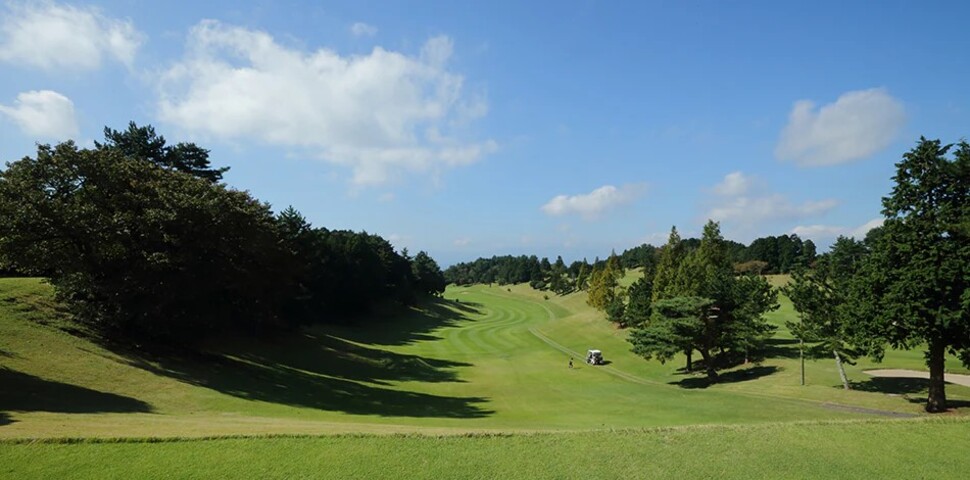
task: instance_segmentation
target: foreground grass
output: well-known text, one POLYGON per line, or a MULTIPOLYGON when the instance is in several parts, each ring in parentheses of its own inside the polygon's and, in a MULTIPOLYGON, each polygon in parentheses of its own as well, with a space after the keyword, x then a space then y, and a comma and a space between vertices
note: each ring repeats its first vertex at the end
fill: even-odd
POLYGON ((93 478, 231 478, 235 479, 302 478, 451 478, 455 479, 632 478, 840 478, 844 479, 899 478, 965 478, 970 466, 970 458, 961 453, 970 449, 970 423, 962 419, 837 423, 780 424, 734 427, 693 427, 638 431, 609 431, 542 434, 451 436, 339 436, 308 438, 254 438, 143 443, 0 443, 0 476, 7 478, 93 478))

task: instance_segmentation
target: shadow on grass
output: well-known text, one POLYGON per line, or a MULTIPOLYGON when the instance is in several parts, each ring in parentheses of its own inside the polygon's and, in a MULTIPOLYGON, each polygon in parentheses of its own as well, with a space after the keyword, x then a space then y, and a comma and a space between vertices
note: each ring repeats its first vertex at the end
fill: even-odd
POLYGON ((800 357, 798 340, 792 339, 780 339, 770 338, 765 343, 765 349, 764 353, 766 358, 776 358, 797 359, 800 357))
POLYGON ((414 308, 400 314, 378 319, 368 319, 366 325, 357 327, 337 328, 330 329, 338 336, 357 343, 397 346, 406 345, 422 341, 431 341, 440 339, 431 333, 438 329, 455 326, 460 322, 469 320, 468 315, 478 315, 480 304, 473 303, 457 302, 440 298, 432 298, 422 304, 421 308, 414 308))
MULTIPOLYGON (((850 382, 850 386, 854 390, 869 392, 875 392, 899 395, 905 395, 919 393, 928 391, 929 379, 902 377, 872 377, 864 381, 856 381, 850 382)), ((841 384, 833 386, 838 388, 842 388, 841 384)))
POLYGON ((9 415, 7 413, 1 412, 0 413, 0 427, 14 423, 15 423, 15 421, 11 419, 9 415))
POLYGON ((383 345, 402 345, 423 340, 438 340, 430 332, 468 320, 463 311, 477 308, 466 303, 462 308, 444 299, 435 299, 403 315, 357 327, 322 326, 268 338, 222 340, 206 353, 180 351, 151 354, 129 352, 122 354, 131 365, 187 383, 241 398, 285 405, 365 415, 417 417, 480 418, 495 413, 482 407, 489 399, 481 397, 451 397, 408 391, 392 386, 392 382, 464 382, 458 376, 457 369, 472 366, 467 363, 393 352, 379 348, 383 345))
POLYGON ((133 398, 44 379, 5 368, 0 368, 0 411, 36 411, 70 413, 123 413, 150 412, 151 408, 149 404, 133 398))
POLYGON ((677 385, 683 388, 692 389, 699 389, 707 388, 714 384, 734 383, 752 380, 773 374, 781 370, 778 366, 757 366, 741 370, 736 370, 720 374, 716 380, 712 381, 706 377, 695 377, 687 378, 674 382, 668 382, 672 385, 677 385))
POLYGON ((241 398, 292 406, 365 415, 417 417, 478 418, 495 413, 478 406, 488 401, 482 397, 448 397, 394 389, 371 385, 364 382, 382 383, 378 377, 395 377, 402 380, 445 381, 454 374, 435 372, 439 369, 432 364, 442 362, 413 356, 386 357, 399 366, 388 368, 382 375, 362 362, 360 371, 349 367, 357 361, 334 354, 319 353, 295 362, 274 354, 247 354, 237 356, 226 354, 173 354, 147 359, 129 359, 130 364, 154 373, 174 378, 187 383, 241 398), (326 365, 342 364, 343 371, 330 371, 326 365), (321 362, 311 370, 301 369, 312 363, 313 358, 321 362))

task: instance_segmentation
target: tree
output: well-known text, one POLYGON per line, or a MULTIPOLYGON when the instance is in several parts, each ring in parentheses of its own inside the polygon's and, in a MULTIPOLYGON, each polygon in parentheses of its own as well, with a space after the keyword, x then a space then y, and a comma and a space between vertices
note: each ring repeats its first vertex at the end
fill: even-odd
POLYGON ((966 366, 970 367, 970 239, 966 227, 970 221, 970 144, 959 142, 952 160, 946 156, 954 146, 921 137, 914 148, 905 154, 898 164, 892 192, 882 200, 885 221, 878 235, 874 236, 871 253, 863 264, 853 291, 858 341, 879 358, 886 343, 895 348, 911 349, 925 344, 930 379, 926 411, 941 412, 947 409, 944 378, 945 354, 949 352, 958 355, 966 366))
MULTIPOLYGON (((597 309, 604 310, 612 303, 618 299, 617 290, 619 284, 618 281, 622 274, 618 259, 614 253, 607 261, 602 263, 602 266, 594 264, 592 272, 589 278, 588 296, 587 303, 597 309)), ((622 311, 621 316, 617 318, 618 322, 622 317, 622 311)))
POLYGON ((244 193, 122 154, 114 148, 78 149, 72 141, 53 146, 39 145, 36 157, 9 163, 0 176, 0 248, 4 262, 34 274, 48 276, 59 299, 66 302, 77 320, 108 336, 133 336, 156 339, 181 340, 228 328, 257 329, 281 325, 277 308, 290 283, 278 266, 285 255, 280 247, 275 221, 268 207, 244 193))
MULTIPOLYGON (((666 292, 659 294, 654 288, 653 314, 647 324, 635 330, 631 336, 635 351, 647 358, 669 359, 673 352, 683 352, 689 356, 694 349, 701 353, 709 380, 717 380, 717 368, 732 356, 740 355, 747 359, 754 352, 760 349, 764 341, 775 329, 762 318, 764 313, 777 307, 776 293, 763 277, 754 276, 736 277, 724 240, 716 222, 709 221, 705 226, 699 245, 678 263, 665 263, 663 251, 657 276, 662 275, 662 269, 677 271, 676 275, 666 278, 667 285, 666 292)), ((667 247, 676 247, 676 229, 667 247)))
POLYGON ((210 168, 209 151, 199 147, 193 143, 179 143, 174 146, 168 146, 164 137, 156 134, 154 128, 150 125, 139 128, 135 122, 130 122, 127 130, 122 132, 104 127, 105 144, 95 142, 97 149, 110 149, 118 151, 125 156, 149 161, 163 168, 172 169, 205 179, 213 183, 221 181, 223 174, 230 169, 226 167, 216 169, 210 168))
POLYGON ((852 364, 859 354, 858 350, 852 345, 848 331, 848 321, 843 315, 843 307, 846 303, 845 297, 847 281, 852 275, 842 276, 827 265, 821 265, 825 260, 821 260, 814 271, 800 270, 794 272, 790 283, 781 290, 791 299, 795 309, 799 314, 800 321, 785 323, 795 337, 806 343, 813 344, 808 350, 809 356, 816 358, 833 355, 844 389, 850 389, 842 361, 852 364))
POLYGON ((669 298, 676 296, 676 289, 675 285, 677 273, 685 254, 684 246, 682 245, 681 238, 678 233, 676 227, 672 227, 667 244, 661 248, 655 275, 653 280, 652 301, 655 302, 660 299, 669 298))
POLYGON ((412 261, 412 270, 417 288, 421 292, 433 295, 440 295, 445 291, 446 283, 443 274, 437 262, 424 251, 419 251, 412 261))
POLYGON ((653 287, 651 280, 644 276, 634 282, 630 287, 627 293, 628 299, 624 313, 624 325, 633 327, 644 325, 650 318, 652 311, 651 300, 653 287))
POLYGON ((717 379, 717 373, 712 357, 717 334, 714 327, 714 300, 705 298, 688 296, 663 299, 655 302, 653 308, 654 314, 648 324, 631 332, 630 341, 633 345, 633 352, 648 360, 655 358, 664 364, 678 353, 698 349, 704 357, 708 378, 717 379))
POLYGON ((787 322, 788 327, 796 337, 810 345, 807 352, 812 358, 834 357, 844 389, 849 390, 850 386, 845 373, 843 362, 853 364, 862 352, 853 344, 848 294, 852 280, 867 252, 863 242, 840 236, 829 251, 818 259, 814 269, 798 269, 793 274, 792 281, 782 290, 791 300, 795 309, 799 314, 800 322, 787 322))

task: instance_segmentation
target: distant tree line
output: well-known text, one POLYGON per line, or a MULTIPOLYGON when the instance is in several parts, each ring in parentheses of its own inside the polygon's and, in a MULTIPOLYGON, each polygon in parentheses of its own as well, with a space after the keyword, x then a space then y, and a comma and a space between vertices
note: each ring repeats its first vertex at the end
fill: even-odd
MULTIPOLYGON (((578 290, 585 290, 594 269, 602 270, 607 261, 615 261, 614 265, 623 269, 642 268, 651 273, 658 262, 660 248, 646 243, 623 251, 620 255, 613 253, 605 260, 595 259, 592 263, 585 259, 565 264, 560 256, 554 262, 535 256, 496 256, 456 264, 446 269, 444 273, 447 283, 462 285, 496 283, 500 285, 522 283, 528 283, 535 288, 563 294, 578 290)), ((815 244, 810 240, 802 240, 795 234, 757 238, 749 246, 730 240, 723 240, 726 257, 736 272, 762 274, 790 273, 797 268, 810 266, 817 256, 815 244)), ((689 238, 681 240, 683 249, 689 253, 700 246, 701 239, 689 238)))
POLYGON ((314 228, 292 207, 275 216, 269 205, 219 182, 227 168, 211 168, 207 150, 184 142, 171 147, 150 126, 140 127, 132 122, 126 131, 105 130, 105 141, 85 150, 70 142, 39 146, 36 156, 9 163, 0 176, 0 269, 47 277, 76 320, 109 339, 134 337, 176 343, 223 331, 255 332, 319 322, 357 321, 380 303, 413 304, 420 296, 442 294, 446 283, 439 267, 426 253, 396 253, 390 243, 375 234, 314 228))

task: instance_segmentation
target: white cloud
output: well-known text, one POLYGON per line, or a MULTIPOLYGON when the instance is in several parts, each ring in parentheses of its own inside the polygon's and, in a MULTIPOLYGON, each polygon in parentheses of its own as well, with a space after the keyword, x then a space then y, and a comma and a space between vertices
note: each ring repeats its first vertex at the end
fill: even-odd
POLYGON ((137 51, 144 39, 144 35, 137 31, 131 22, 105 17, 96 7, 77 7, 49 2, 9 3, 0 20, 0 61, 20 64, 43 69, 94 69, 100 67, 104 57, 111 57, 130 68, 137 51))
POLYGON ((862 225, 855 227, 848 227, 824 225, 817 225, 797 226, 791 231, 803 238, 809 238, 814 241, 825 240, 831 240, 841 236, 852 237, 859 240, 864 239, 867 233, 874 228, 880 227, 884 223, 884 218, 879 217, 869 221, 862 225))
POLYGON ((373 36, 377 34, 378 28, 372 25, 367 24, 362 22, 356 22, 351 26, 351 30, 352 34, 359 37, 362 36, 373 36))
POLYGON ((887 147, 896 139, 905 121, 904 107, 901 102, 889 95, 883 88, 846 92, 833 103, 825 105, 816 110, 814 102, 802 100, 795 103, 789 117, 789 122, 783 131, 775 150, 776 158, 787 160, 803 166, 819 166, 840 164, 866 158, 887 147))
POLYGON ((752 188, 758 182, 755 178, 747 176, 740 172, 734 172, 725 176, 724 180, 712 189, 717 196, 716 205, 707 212, 707 218, 717 221, 731 221, 748 225, 756 225, 763 222, 777 220, 791 220, 819 215, 828 212, 839 204, 833 199, 806 202, 799 204, 794 203, 784 195, 752 188))
POLYGON ((437 172, 445 168, 471 164, 497 149, 495 141, 471 142, 460 139, 461 126, 472 119, 469 113, 483 115, 483 109, 470 107, 462 94, 464 78, 445 68, 453 47, 450 39, 442 36, 428 40, 418 56, 410 56, 376 47, 368 55, 342 56, 327 48, 308 53, 281 45, 266 33, 223 25, 215 21, 203 21, 191 30, 188 55, 163 73, 160 83, 160 117, 188 131, 228 139, 251 140, 308 150, 326 161, 351 168, 355 185, 378 185, 407 172, 437 172))
POLYGON ((631 202, 644 191, 644 186, 639 184, 624 185, 618 188, 612 185, 606 185, 598 188, 589 193, 570 196, 564 195, 556 196, 542 206, 541 210, 547 214, 555 216, 577 214, 588 220, 596 218, 605 211, 631 202))
POLYGON ((739 171, 726 175, 723 181, 713 187, 713 192, 719 195, 730 196, 735 196, 742 195, 748 192, 752 185, 752 180, 748 177, 745 176, 739 171))
POLYGON ((48 90, 25 92, 18 94, 14 106, 0 105, 0 114, 9 118, 19 126, 24 133, 37 139, 67 140, 77 137, 79 132, 73 102, 62 94, 48 90))
POLYGON ((471 239, 466 237, 462 237, 464 238, 459 238, 454 240, 453 242, 454 246, 459 247, 463 247, 468 245, 471 243, 471 239))

